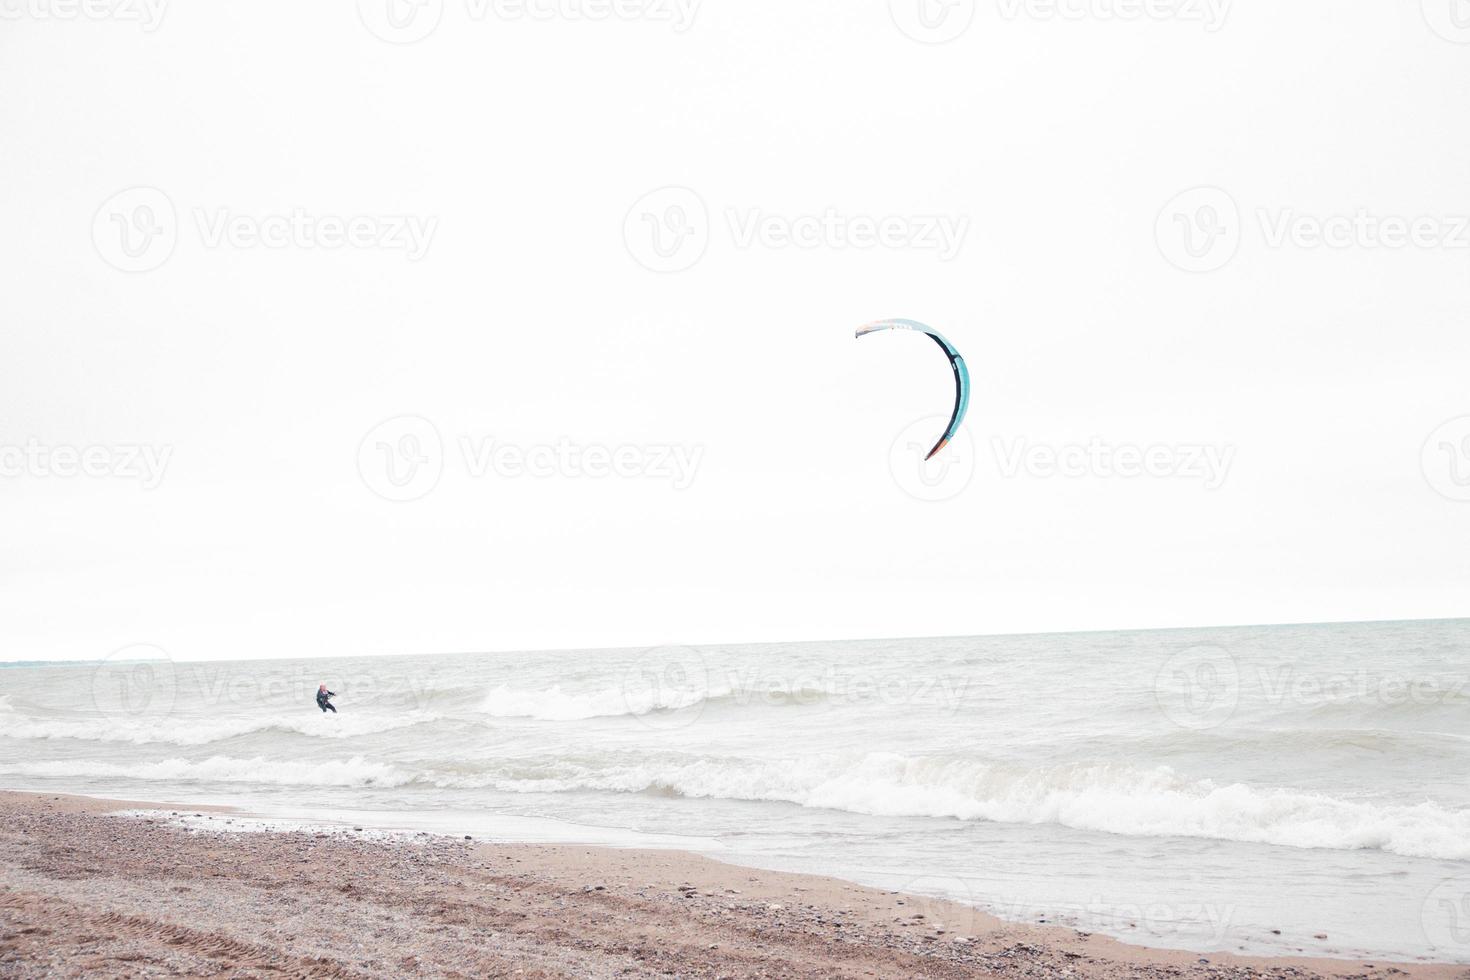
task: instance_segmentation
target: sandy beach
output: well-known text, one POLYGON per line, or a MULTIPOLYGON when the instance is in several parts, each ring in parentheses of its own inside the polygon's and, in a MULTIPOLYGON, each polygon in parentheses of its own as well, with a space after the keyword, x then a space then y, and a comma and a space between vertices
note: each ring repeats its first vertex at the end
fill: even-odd
POLYGON ((0 792, 0 976, 214 976, 831 977, 1470 977, 1470 967, 1242 957, 1146 949, 1065 928, 1004 923, 969 907, 816 877, 748 869, 678 852, 510 844, 356 829, 236 832, 232 812, 206 808, 0 792), (158 810, 156 817, 125 816, 121 810, 158 810))

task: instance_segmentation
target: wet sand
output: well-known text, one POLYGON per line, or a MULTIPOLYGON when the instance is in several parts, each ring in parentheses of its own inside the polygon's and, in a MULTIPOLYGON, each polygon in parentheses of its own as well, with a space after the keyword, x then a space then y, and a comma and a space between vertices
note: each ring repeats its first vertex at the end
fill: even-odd
POLYGON ((223 830, 235 815, 218 809, 0 792, 0 977, 164 976, 495 977, 817 977, 1450 978, 1470 979, 1470 967, 1251 957, 1152 950, 1065 928, 1004 923, 967 906, 867 888, 832 879, 749 869, 679 852, 510 844, 361 830, 253 832, 223 830), (161 810, 156 818, 129 817, 118 810, 161 810))

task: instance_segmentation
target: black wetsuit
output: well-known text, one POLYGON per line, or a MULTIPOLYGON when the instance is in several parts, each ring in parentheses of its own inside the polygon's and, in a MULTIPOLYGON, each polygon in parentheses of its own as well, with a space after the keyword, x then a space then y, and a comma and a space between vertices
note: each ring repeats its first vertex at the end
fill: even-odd
POLYGON ((316 696, 316 702, 320 708, 324 713, 329 710, 336 714, 336 708, 330 703, 329 699, 335 695, 333 691, 319 690, 316 696))

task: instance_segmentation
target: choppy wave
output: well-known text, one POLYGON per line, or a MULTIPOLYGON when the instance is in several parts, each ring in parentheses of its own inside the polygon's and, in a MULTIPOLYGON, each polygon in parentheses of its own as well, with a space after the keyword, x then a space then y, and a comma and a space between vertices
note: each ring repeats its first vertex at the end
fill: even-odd
POLYGON ((1322 754, 1348 750, 1379 755, 1394 753, 1463 752, 1462 745, 1470 740, 1470 736, 1451 732, 1413 729, 1385 730, 1354 727, 1319 727, 1321 728, 1188 731, 1125 737, 1119 741, 1130 749, 1144 748, 1171 753, 1208 752, 1220 756, 1238 757, 1242 754, 1268 755, 1289 752, 1317 758, 1322 754))
POLYGON ((502 685, 489 692, 479 706, 480 713, 496 718, 525 718, 547 721, 573 721, 624 716, 640 716, 663 711, 679 711, 717 704, 781 706, 814 704, 843 692, 830 685, 805 683, 788 687, 777 684, 742 684, 738 682, 722 682, 698 687, 670 687, 630 685, 578 692, 565 691, 558 685, 543 689, 517 689, 502 685))
POLYGON ((262 713, 254 715, 216 718, 181 715, 125 717, 100 715, 38 714, 17 711, 6 701, 0 698, 0 737, 46 740, 61 739, 138 744, 164 744, 198 746, 245 736, 271 733, 333 739, 356 738, 406 728, 439 720, 439 716, 426 711, 408 711, 392 714, 320 714, 315 708, 289 713, 262 713))
POLYGON ((478 710, 491 717, 506 718, 526 718, 551 721, 572 721, 627 715, 643 715, 656 711, 684 710, 711 699, 711 692, 694 689, 664 690, 650 688, 608 688, 587 692, 564 692, 559 685, 546 689, 521 690, 500 685, 486 695, 478 710))
MULTIPOLYGON (((324 787, 395 788, 357 794, 364 805, 505 805, 505 794, 523 794, 515 804, 546 813, 610 800, 529 799, 525 794, 617 794, 618 820, 669 805, 655 796, 702 799, 711 825, 751 810, 717 803, 734 800, 911 819, 921 839, 931 818, 1073 828, 1080 832, 1147 838, 1179 837, 1470 861, 1470 792, 1463 788, 1470 752, 1462 686, 1470 625, 1435 626, 1453 657, 1415 655, 1413 629, 1374 633, 1355 627, 1249 632, 1231 654, 1240 663, 1239 706, 1230 718, 1205 731, 1178 727, 1156 701, 1159 670, 1185 641, 1174 634, 1121 634, 1103 638, 901 641, 860 646, 683 651, 631 659, 621 651, 395 661, 391 667, 241 664, 179 673, 213 695, 237 681, 257 699, 236 698, 219 714, 184 696, 153 716, 43 709, 42 702, 71 705, 78 674, 44 670, 8 675, 0 705, 0 776, 35 777, 85 791, 133 780, 184 786, 324 787), (362 677, 364 698, 347 700, 342 715, 325 715, 270 694, 320 677, 362 677), (1395 686, 1382 678, 1401 676, 1422 681, 1395 686), (1342 665, 1344 683, 1320 665, 1342 665)), ((1207 634, 1227 646, 1235 632, 1207 634)))

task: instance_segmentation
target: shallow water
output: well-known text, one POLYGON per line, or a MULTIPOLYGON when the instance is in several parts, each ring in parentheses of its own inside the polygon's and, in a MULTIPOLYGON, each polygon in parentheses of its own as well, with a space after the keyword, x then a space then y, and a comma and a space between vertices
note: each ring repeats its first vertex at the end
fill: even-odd
POLYGON ((607 651, 219 663, 140 662, 158 652, 136 647, 103 664, 0 669, 0 783, 144 799, 235 803, 272 815, 353 813, 352 820, 504 836, 683 846, 739 862, 833 874, 887 887, 957 897, 1012 918, 1066 922, 1158 946, 1470 961, 1470 620, 607 651), (320 714, 311 697, 322 680, 337 692, 338 715, 320 714))

